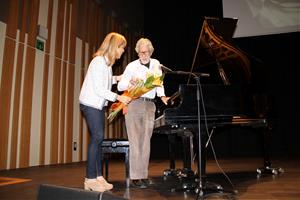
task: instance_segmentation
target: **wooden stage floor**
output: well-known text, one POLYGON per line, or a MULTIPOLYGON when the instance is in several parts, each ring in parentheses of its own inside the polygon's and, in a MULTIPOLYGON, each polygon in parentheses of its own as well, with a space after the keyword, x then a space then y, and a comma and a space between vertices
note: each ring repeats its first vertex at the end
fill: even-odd
MULTIPOLYGON (((227 158, 229 159, 218 160, 221 170, 214 160, 207 160, 207 183, 213 183, 221 185, 224 189, 238 192, 234 195, 234 199, 249 200, 293 200, 300 199, 300 160, 296 158, 286 159, 273 159, 272 162, 273 167, 281 167, 285 171, 277 175, 270 175, 270 174, 258 176, 256 172, 257 168, 262 166, 262 162, 261 158, 227 158), (225 175, 230 179, 228 180, 225 175), (231 187, 232 182, 233 188, 231 187)), ((42 184, 49 184, 59 186, 64 186, 70 188, 82 189, 85 172, 85 162, 56 165, 10 170, 4 170, 0 171, 0 199, 3 200, 37 199, 38 188, 42 184)), ((161 200, 168 199, 172 200, 187 199, 185 200, 197 199, 197 192, 193 189, 188 190, 182 189, 182 180, 172 177, 163 177, 163 171, 169 167, 169 160, 151 160, 149 169, 150 177, 155 184, 146 189, 132 188, 126 189, 125 180, 125 167, 122 158, 118 159, 114 158, 109 165, 109 181, 114 184, 114 190, 107 192, 112 195, 134 200, 161 200)), ((206 199, 228 199, 224 196, 216 196, 214 197, 209 197, 206 199)), ((177 168, 182 168, 182 163, 180 160, 175 162, 177 168)), ((199 186, 198 182, 192 180, 192 184, 199 186)), ((195 163, 194 170, 196 171, 197 163, 195 163)))

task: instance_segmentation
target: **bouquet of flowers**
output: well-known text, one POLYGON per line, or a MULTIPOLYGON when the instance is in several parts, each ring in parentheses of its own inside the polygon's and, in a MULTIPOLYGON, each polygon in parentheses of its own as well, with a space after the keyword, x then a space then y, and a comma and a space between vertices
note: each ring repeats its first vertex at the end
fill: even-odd
MULTIPOLYGON (((137 80, 134 86, 129 89, 130 90, 125 91, 122 95, 130 97, 133 99, 137 99, 138 98, 149 91, 156 87, 158 87, 162 86, 164 75, 165 74, 160 75, 152 74, 147 74, 147 78, 145 82, 142 80, 137 80)), ((108 117, 108 118, 110 122, 113 121, 113 120, 121 110, 123 110, 123 114, 126 114, 127 112, 127 105, 126 105, 123 103, 118 101, 118 102, 113 103, 110 108, 110 113, 108 117)))

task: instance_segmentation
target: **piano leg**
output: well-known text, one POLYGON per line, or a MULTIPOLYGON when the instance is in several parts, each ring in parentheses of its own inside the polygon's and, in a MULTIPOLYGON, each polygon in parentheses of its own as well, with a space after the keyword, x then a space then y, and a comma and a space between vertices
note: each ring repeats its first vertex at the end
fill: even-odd
POLYGON ((169 169, 164 170, 164 173, 163 171, 164 176, 176 176, 177 174, 175 167, 175 151, 176 139, 176 135, 169 132, 168 134, 169 150, 170 167, 169 169))
POLYGON ((180 178, 185 177, 194 177, 194 173, 192 169, 193 149, 193 134, 191 131, 185 130, 181 130, 183 131, 178 131, 177 134, 171 134, 173 133, 168 134, 169 146, 169 147, 170 169, 168 169, 164 170, 164 176, 176 176, 180 178), (180 136, 182 141, 183 148, 183 169, 176 169, 175 164, 175 157, 176 141, 176 137, 177 137, 180 136))
POLYGON ((263 152, 264 166, 259 168, 257 168, 258 178, 263 174, 269 174, 276 175, 284 172, 284 169, 283 169, 279 167, 272 167, 271 164, 270 155, 269 148, 270 150, 270 146, 271 136, 270 138, 272 128, 271 125, 267 125, 266 127, 262 128, 263 146, 263 152))
POLYGON ((174 177, 179 183, 179 187, 174 188, 171 190, 184 191, 194 189, 196 186, 195 177, 194 173, 192 169, 192 165, 194 153, 193 146, 193 134, 190 130, 186 129, 176 129, 176 131, 169 131, 168 134, 169 150, 170 168, 165 170, 164 171, 164 180, 168 180, 169 178, 174 181, 174 177), (180 138, 182 143, 182 152, 183 168, 181 169, 176 169, 175 164, 175 150, 178 149, 176 142, 176 138, 180 138))
POLYGON ((181 174, 182 177, 194 177, 194 173, 192 169, 192 161, 194 153, 193 148, 193 134, 192 132, 188 130, 184 130, 182 135, 181 133, 180 135, 182 139, 183 149, 183 168, 181 174))

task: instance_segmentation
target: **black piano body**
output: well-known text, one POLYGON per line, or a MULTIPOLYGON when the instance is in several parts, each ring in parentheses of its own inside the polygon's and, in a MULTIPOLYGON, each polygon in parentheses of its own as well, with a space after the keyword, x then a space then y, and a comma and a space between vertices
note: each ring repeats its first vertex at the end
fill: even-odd
MULTIPOLYGON (((201 87, 202 98, 200 100, 200 111, 201 121, 207 119, 205 120, 221 121, 226 120, 224 121, 230 120, 233 116, 237 116, 244 113, 242 107, 241 103, 243 98, 241 90, 239 86, 228 85, 214 84, 206 84, 201 87)), ((175 123, 180 124, 190 123, 193 124, 197 124, 198 117, 197 108, 197 84, 191 84, 187 85, 181 84, 178 91, 180 95, 180 99, 179 103, 176 107, 172 108, 167 108, 164 110, 165 120, 166 123, 171 124, 175 123)))
POLYGON ((240 86, 215 84, 208 84, 201 86, 201 91, 202 97, 199 103, 200 107, 200 115, 198 114, 197 103, 197 85, 192 84, 188 85, 181 84, 177 95, 178 101, 175 107, 165 108, 162 115, 155 120, 155 126, 154 133, 164 134, 168 135, 169 142, 170 164, 170 169, 164 171, 164 175, 173 174, 178 174, 175 169, 175 138, 179 136, 182 140, 183 144, 183 169, 178 173, 182 176, 188 176, 192 174, 192 164, 194 155, 194 151, 199 145, 198 143, 194 144, 200 132, 202 141, 200 146, 202 149, 202 165, 198 167, 203 175, 206 173, 205 165, 206 149, 208 139, 213 131, 215 132, 220 129, 236 127, 236 126, 253 130, 260 133, 264 141, 264 150, 263 154, 264 158, 264 167, 258 168, 258 172, 268 172, 271 166, 268 149, 271 126, 268 122, 267 118, 254 116, 253 113, 246 115, 245 114, 249 105, 245 104, 246 100, 244 98, 248 95, 245 95, 240 86), (199 121, 200 123, 200 130, 199 127, 199 121))
MULTIPOLYGON (((197 144, 201 150, 202 165, 197 167, 201 174, 205 176, 205 147, 211 132, 219 128, 223 128, 237 126, 248 128, 254 128, 255 132, 262 131, 263 145, 264 166, 257 169, 257 173, 266 173, 277 174, 281 169, 272 168, 269 156, 268 147, 271 128, 264 110, 258 110, 257 107, 262 107, 262 105, 256 105, 254 100, 253 89, 251 86, 251 63, 247 55, 233 44, 231 39, 237 20, 228 18, 223 19, 206 17, 204 20, 192 66, 189 72, 209 73, 211 76, 209 81, 201 81, 199 88, 193 81, 193 76, 189 77, 187 83, 178 85, 178 90, 170 99, 168 107, 157 106, 160 114, 155 121, 154 133, 163 133, 169 136, 170 166, 171 171, 175 171, 175 157, 172 153, 172 144, 175 135, 181 136, 185 147, 183 154, 184 169, 188 174, 192 173, 191 170, 193 154, 192 143, 193 138, 201 136, 201 145, 197 144), (201 67, 194 70, 195 63, 201 67)), ((186 79, 186 75, 182 79, 186 79)))

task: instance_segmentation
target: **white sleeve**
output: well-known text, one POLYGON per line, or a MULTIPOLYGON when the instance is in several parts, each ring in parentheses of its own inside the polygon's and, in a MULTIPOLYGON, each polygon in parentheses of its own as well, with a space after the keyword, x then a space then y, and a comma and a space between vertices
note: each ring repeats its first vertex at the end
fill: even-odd
POLYGON ((91 77, 92 75, 92 80, 94 88, 95 93, 99 96, 110 101, 116 101, 117 95, 117 94, 113 92, 106 88, 106 84, 104 84, 108 81, 107 70, 105 70, 105 64, 100 61, 102 60, 98 59, 94 59, 91 63, 89 67, 91 71, 90 72, 91 77))
MULTIPOLYGON (((154 59, 153 59, 155 63, 154 73, 155 71, 155 73, 160 75, 160 76, 162 75, 162 71, 160 66, 160 62, 158 60, 154 59)), ((165 95, 164 85, 160 86, 162 87, 157 87, 156 89, 156 93, 158 97, 166 96, 165 95)))
POLYGON ((163 84, 161 87, 157 87, 157 88, 156 92, 158 97, 160 97, 165 96, 165 92, 163 84))
POLYGON ((120 91, 124 91, 128 89, 129 82, 131 79, 133 75, 132 70, 132 66, 130 65, 128 65, 125 69, 123 73, 122 77, 117 86, 117 89, 120 91))

